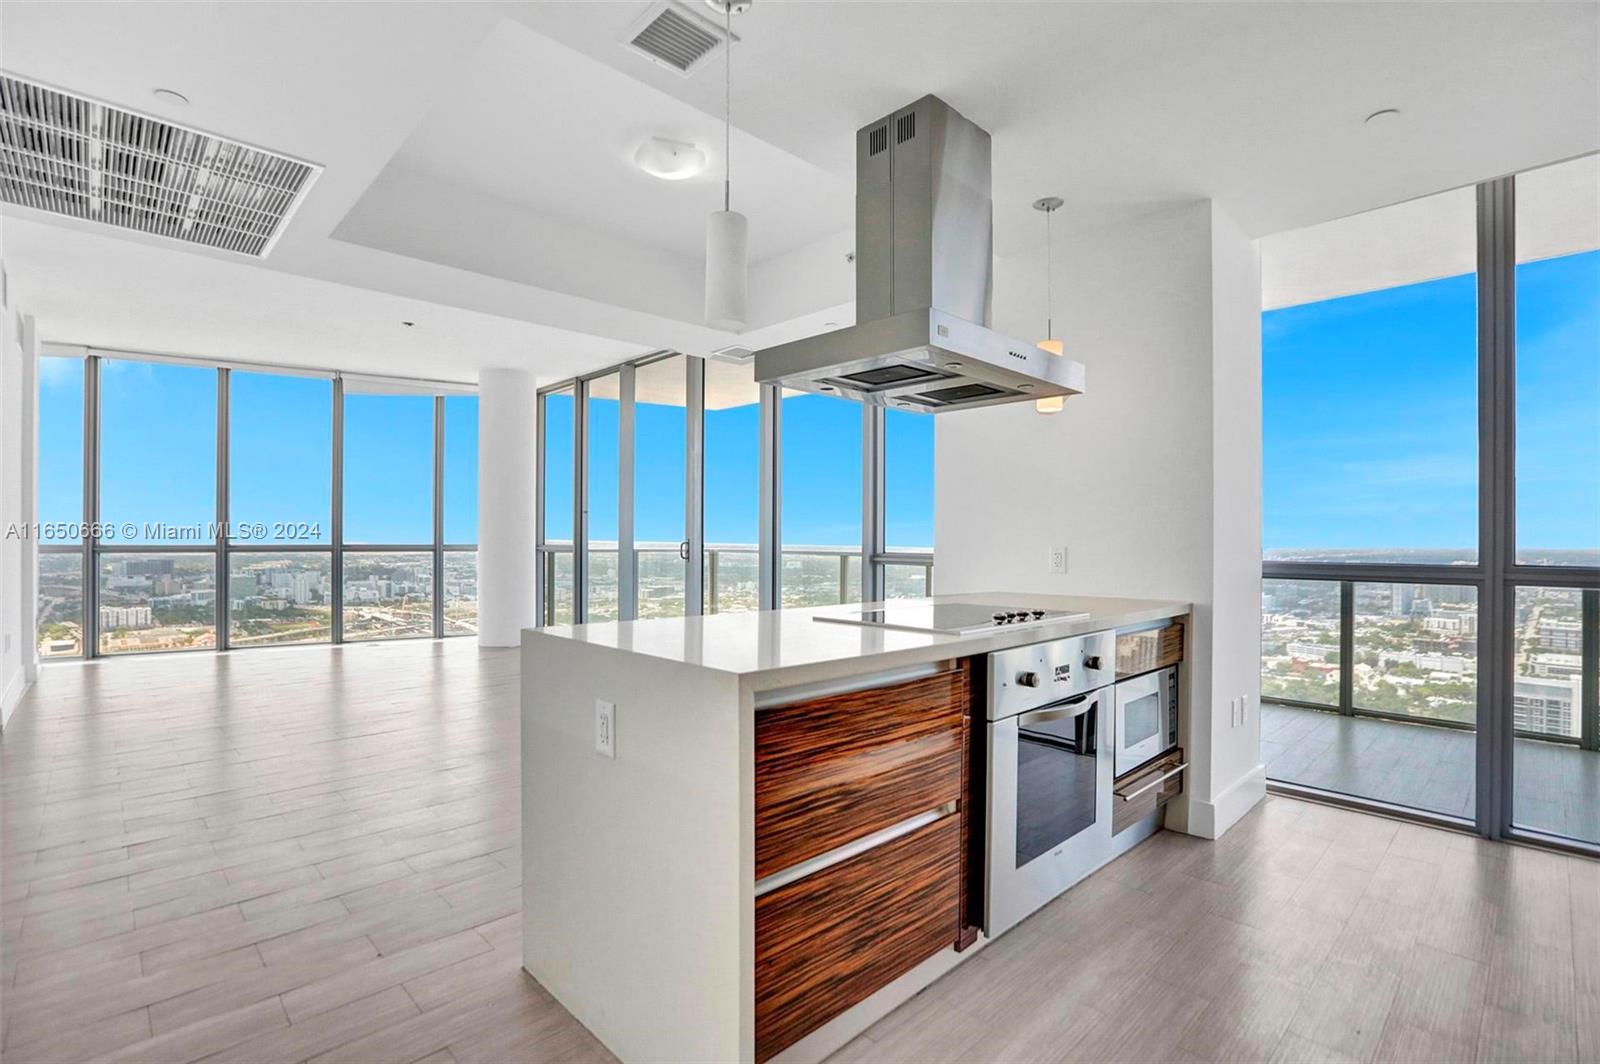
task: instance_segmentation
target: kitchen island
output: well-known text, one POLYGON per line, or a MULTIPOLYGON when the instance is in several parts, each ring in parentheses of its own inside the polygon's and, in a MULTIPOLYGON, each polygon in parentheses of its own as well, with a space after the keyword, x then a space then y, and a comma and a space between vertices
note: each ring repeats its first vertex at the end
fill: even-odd
MULTIPOLYGON (((523 950, 525 968, 624 1061, 818 1059, 983 946, 984 662, 990 653, 1090 633, 1175 633, 1180 655, 1186 602, 983 593, 930 600, 1082 614, 1078 618, 946 635, 818 622, 816 615, 849 612, 842 607, 529 629, 522 645, 523 950)), ((1159 787, 1142 786, 1138 821, 1097 825, 1096 862, 1102 863, 1160 828, 1159 787)))

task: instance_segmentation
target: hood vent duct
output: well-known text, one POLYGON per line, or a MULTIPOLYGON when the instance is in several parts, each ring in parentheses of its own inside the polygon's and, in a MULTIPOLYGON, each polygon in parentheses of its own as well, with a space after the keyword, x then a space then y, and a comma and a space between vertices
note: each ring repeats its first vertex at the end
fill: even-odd
POLYGON ((163 120, 0 72, 0 202, 261 258, 265 258, 321 168, 300 160, 180 126, 163 120))
POLYGON ((914 411, 937 412, 1083 393, 1086 373, 1082 364, 990 330, 993 261, 990 135, 936 97, 929 95, 857 131, 856 256, 856 325, 756 352, 757 381, 914 411))

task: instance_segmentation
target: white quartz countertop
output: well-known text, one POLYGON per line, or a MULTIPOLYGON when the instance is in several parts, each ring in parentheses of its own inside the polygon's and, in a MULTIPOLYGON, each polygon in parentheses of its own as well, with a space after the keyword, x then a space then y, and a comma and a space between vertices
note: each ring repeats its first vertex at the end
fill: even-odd
POLYGON ((756 689, 882 670, 971 655, 1073 635, 1150 623, 1190 613, 1191 604, 1181 601, 990 592, 910 601, 985 604, 1018 609, 1038 608, 1088 614, 1080 619, 955 635, 921 633, 818 622, 815 616, 860 611, 861 605, 792 609, 526 629, 524 640, 565 640, 748 678, 756 689))

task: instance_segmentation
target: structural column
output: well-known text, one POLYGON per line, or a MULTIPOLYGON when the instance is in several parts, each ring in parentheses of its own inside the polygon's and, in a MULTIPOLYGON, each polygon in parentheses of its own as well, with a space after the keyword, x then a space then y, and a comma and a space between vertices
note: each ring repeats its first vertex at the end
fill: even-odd
POLYGON ((536 382, 530 371, 513 369, 484 369, 479 376, 479 483, 478 578, 479 644, 486 647, 519 646, 521 629, 539 624, 535 605, 536 559, 536 382))

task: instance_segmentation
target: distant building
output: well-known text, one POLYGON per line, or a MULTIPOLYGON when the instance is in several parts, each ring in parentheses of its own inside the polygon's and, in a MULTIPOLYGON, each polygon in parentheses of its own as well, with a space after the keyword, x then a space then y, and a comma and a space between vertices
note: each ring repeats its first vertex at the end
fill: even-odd
POLYGON ((1540 619, 1537 629, 1538 649, 1566 653, 1581 653, 1581 643, 1582 639, 1581 622, 1573 620, 1540 619))
POLYGON ((130 606, 126 607, 102 606, 99 612, 101 630, 130 629, 142 629, 154 626, 151 606, 130 606))
POLYGON ((1581 727, 1576 708, 1580 701, 1581 677, 1557 679, 1519 676, 1514 680, 1514 725, 1520 730, 1572 737, 1581 736, 1581 727))
POLYGON ((1477 632, 1477 617, 1476 612, 1452 611, 1438 613, 1423 618, 1421 622, 1425 630, 1451 635, 1472 636, 1477 632))
POLYGON ((1528 663, 1532 677, 1560 679, 1582 675, 1582 655, 1574 653, 1536 653, 1529 656, 1528 663))
POLYGON ((1339 647, 1322 644, 1298 643, 1289 643, 1286 648, 1286 652, 1290 658, 1308 662, 1321 662, 1326 661, 1330 654, 1337 654, 1339 647))

